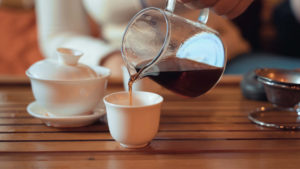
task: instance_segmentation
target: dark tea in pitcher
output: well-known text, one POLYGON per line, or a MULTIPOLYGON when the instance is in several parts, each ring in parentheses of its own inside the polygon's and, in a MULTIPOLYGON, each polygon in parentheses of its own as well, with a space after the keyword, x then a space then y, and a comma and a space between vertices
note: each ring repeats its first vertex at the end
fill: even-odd
MULTIPOLYGON (((157 63, 142 75, 149 77, 156 82, 168 89, 174 92, 185 96, 194 97, 200 96, 212 88, 217 82, 221 76, 223 72, 223 67, 217 67, 187 59, 174 57, 170 57, 161 60, 157 63)), ((144 66, 148 63, 148 61, 140 63, 136 66, 137 72, 144 66)))

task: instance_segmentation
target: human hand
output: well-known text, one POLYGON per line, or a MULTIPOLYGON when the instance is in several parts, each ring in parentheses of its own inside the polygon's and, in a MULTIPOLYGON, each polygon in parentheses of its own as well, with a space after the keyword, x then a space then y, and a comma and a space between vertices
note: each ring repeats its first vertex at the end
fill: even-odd
POLYGON ((185 3, 185 6, 196 9, 199 9, 208 7, 212 9, 216 14, 220 15, 224 15, 231 19, 236 17, 243 13, 253 1, 254 0, 177 0, 183 3, 185 3))

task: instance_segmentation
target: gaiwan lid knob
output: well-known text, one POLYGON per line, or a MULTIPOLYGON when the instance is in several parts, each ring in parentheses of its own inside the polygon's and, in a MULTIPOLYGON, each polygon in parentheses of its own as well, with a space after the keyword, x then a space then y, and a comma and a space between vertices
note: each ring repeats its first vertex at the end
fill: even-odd
POLYGON ((66 48, 58 48, 57 51, 58 58, 56 59, 46 59, 39 61, 35 63, 27 70, 27 74, 32 77, 40 79, 51 80, 78 80, 89 79, 97 77, 97 75, 95 71, 86 65, 79 63, 78 62, 80 58, 83 54, 83 52, 77 50, 66 48))

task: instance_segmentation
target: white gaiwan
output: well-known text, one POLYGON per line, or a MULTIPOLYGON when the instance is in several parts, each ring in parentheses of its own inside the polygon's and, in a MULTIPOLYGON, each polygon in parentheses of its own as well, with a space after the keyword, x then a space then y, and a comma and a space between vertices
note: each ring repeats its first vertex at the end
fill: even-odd
POLYGON ((89 114, 102 101, 107 84, 108 78, 110 74, 110 70, 100 66, 89 67, 86 65, 78 63, 79 58, 84 54, 76 50, 65 48, 58 48, 57 51, 58 55, 58 59, 47 59, 36 62, 26 71, 26 75, 30 78, 33 94, 38 104, 47 110, 51 115, 60 116, 68 116, 89 114))

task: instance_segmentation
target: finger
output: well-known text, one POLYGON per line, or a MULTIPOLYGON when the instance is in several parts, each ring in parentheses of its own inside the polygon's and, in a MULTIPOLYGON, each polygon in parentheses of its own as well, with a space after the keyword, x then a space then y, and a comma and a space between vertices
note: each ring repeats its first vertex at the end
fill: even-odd
MULTIPOLYGON (((229 13, 231 11, 238 5, 241 0, 224 0, 220 0, 213 6, 213 10, 214 10, 216 14, 221 15, 225 15, 229 13)), ((242 0, 242 1, 246 1, 244 0, 242 0)))
POLYGON ((240 0, 239 4, 234 8, 227 14, 226 14, 228 18, 232 19, 238 16, 244 12, 250 5, 253 1, 254 0, 240 0))
POLYGON ((218 0, 200 0, 202 1, 198 0, 181 0, 185 5, 186 6, 193 9, 200 9, 208 7, 212 7, 218 0))
POLYGON ((194 0, 177 0, 180 2, 185 3, 193 1, 194 0))

